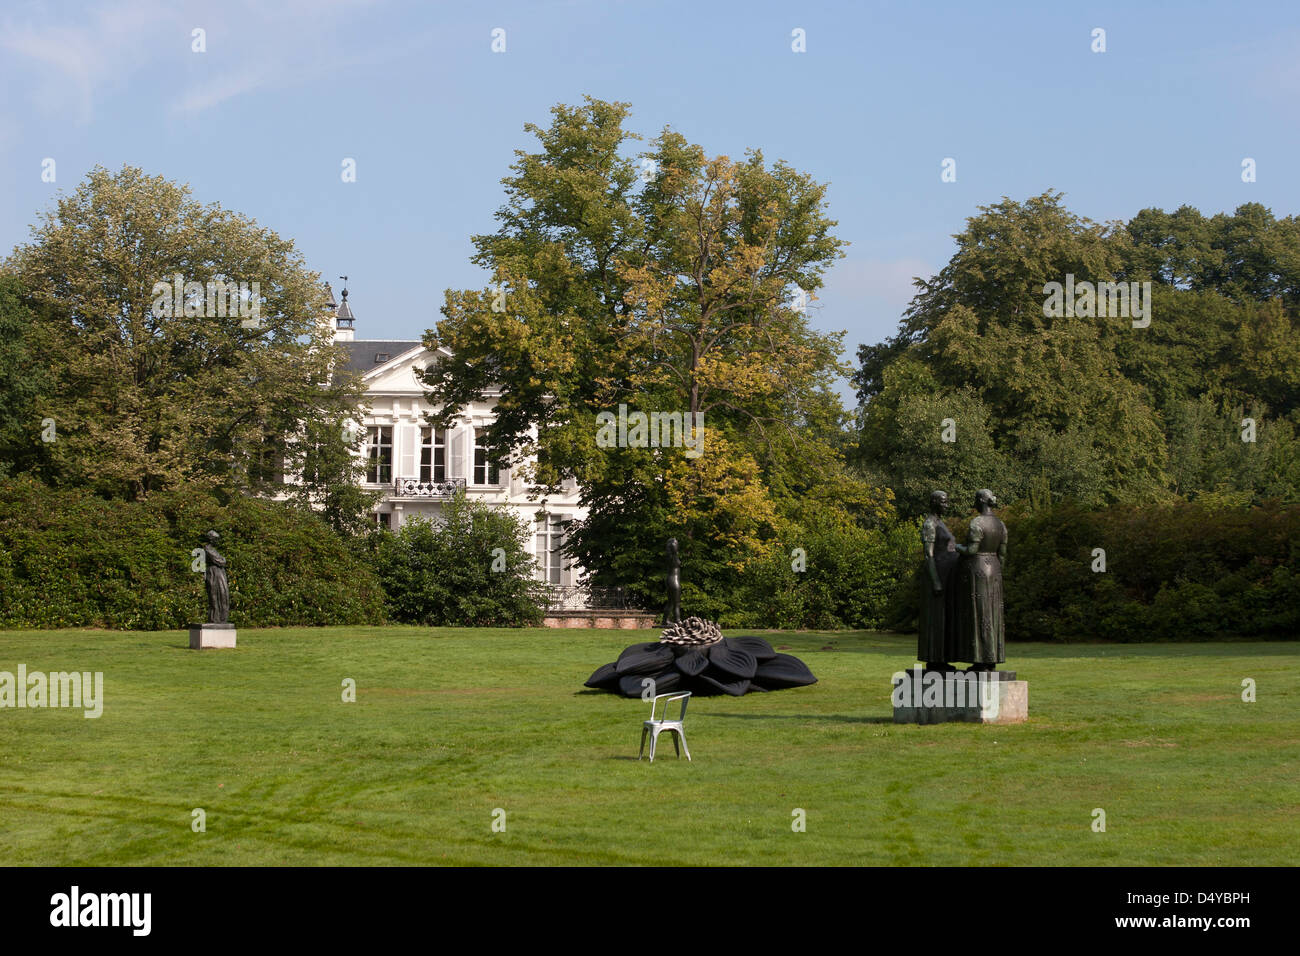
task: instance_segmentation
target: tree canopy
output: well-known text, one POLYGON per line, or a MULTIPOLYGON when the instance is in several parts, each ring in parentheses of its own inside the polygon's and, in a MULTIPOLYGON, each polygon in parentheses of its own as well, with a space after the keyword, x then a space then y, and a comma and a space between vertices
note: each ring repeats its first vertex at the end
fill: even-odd
POLYGON ((1057 192, 1018 202, 1007 200, 982 208, 957 238, 957 251, 937 276, 923 280, 893 339, 859 348, 860 462, 864 470, 894 489, 907 510, 920 510, 930 487, 945 487, 965 498, 983 483, 998 487, 1009 501, 1065 498, 1087 504, 1152 501, 1230 491, 1243 498, 1300 496, 1295 437, 1300 389, 1300 340, 1297 336, 1300 225, 1295 218, 1278 219, 1256 203, 1208 219, 1186 205, 1172 214, 1148 208, 1126 223, 1097 224, 1068 212, 1057 192), (1111 314, 1048 314, 1046 284, 1066 282, 1150 284, 1149 325, 1111 314), (954 420, 956 441, 945 441, 942 422, 954 420), (1246 418, 1255 425, 1244 443, 1246 418))
MULTIPOLYGON (((324 289, 292 244, 247 217, 192 200, 189 189, 129 166, 116 173, 96 167, 71 195, 63 195, 4 266, 33 318, 49 380, 27 399, 24 428, 35 430, 34 415, 53 420, 58 440, 48 444, 48 481, 92 488, 100 494, 135 499, 188 481, 255 491, 274 486, 284 468, 308 470, 319 480, 324 460, 337 470, 346 457, 322 455, 322 447, 343 443, 343 421, 357 414, 360 393, 356 381, 332 373, 339 356, 331 343, 324 289)), ((14 304, 0 294, 0 310, 8 312, 14 304)))
POLYGON ((886 495, 849 475, 836 448, 846 414, 832 388, 836 376, 849 370, 839 362, 842 335, 812 330, 802 303, 822 285, 824 272, 841 253, 825 205, 825 186, 781 162, 769 164, 756 149, 740 161, 713 155, 667 128, 636 156, 629 149, 639 137, 624 128, 629 105, 589 99, 581 107, 556 106, 550 127, 526 126, 539 142, 537 152, 517 150, 495 234, 475 236, 475 262, 491 271, 494 283, 484 290, 447 291, 442 320, 425 338, 426 347, 448 347, 452 357, 430 366, 423 379, 444 424, 491 389, 497 412, 486 439, 496 458, 518 462, 535 453, 532 477, 542 494, 576 480, 590 517, 572 532, 569 549, 602 583, 659 590, 663 543, 670 534, 681 538, 698 582, 719 579, 763 553, 783 522, 795 520, 810 499, 834 502, 848 520, 872 520, 889 504, 886 495), (598 441, 602 420, 624 406, 631 412, 677 414, 702 442, 697 451, 629 442, 606 448, 598 441))

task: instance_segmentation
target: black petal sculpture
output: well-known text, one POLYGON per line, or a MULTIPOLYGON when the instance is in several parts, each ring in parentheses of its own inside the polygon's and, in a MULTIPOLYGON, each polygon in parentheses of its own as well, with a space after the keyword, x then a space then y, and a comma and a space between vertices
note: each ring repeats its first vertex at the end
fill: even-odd
POLYGON ((654 681, 654 694, 687 689, 697 696, 722 694, 741 696, 748 692, 777 690, 813 684, 817 679, 802 661, 792 656, 778 653, 764 638, 755 636, 723 637, 717 624, 693 616, 671 625, 663 631, 660 641, 634 644, 624 650, 617 661, 598 668, 584 684, 588 687, 616 692, 627 697, 640 697, 648 686, 646 679, 654 681))

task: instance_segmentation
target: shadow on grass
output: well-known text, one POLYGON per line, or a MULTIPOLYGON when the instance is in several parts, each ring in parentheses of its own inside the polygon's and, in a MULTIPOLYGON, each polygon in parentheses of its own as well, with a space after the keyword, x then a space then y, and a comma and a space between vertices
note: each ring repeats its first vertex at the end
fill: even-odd
MULTIPOLYGON (((633 762, 645 762, 648 766, 651 762, 646 754, 641 756, 609 755, 604 759, 611 760, 633 762)), ((679 757, 671 752, 667 755, 661 752, 656 752, 656 759, 661 760, 669 759, 674 760, 680 759, 688 763, 692 762, 683 757, 679 757)))
POLYGON ((1168 658, 1245 656, 1283 656, 1294 657, 1300 654, 1300 645, 1295 641, 1266 641, 1242 638, 1233 640, 1197 642, 1091 643, 1040 643, 1022 644, 1008 643, 1007 650, 1010 664, 1017 658, 1029 658, 1045 660, 1076 657, 1083 658, 1161 657, 1168 658))
MULTIPOLYGON (((1007 648, 1009 662, 1016 658, 1107 657, 1167 657, 1171 656, 1210 657, 1236 653, 1238 648, 1251 656, 1292 656, 1300 654, 1300 640, 1231 636, 1206 640, 1186 641, 1152 641, 1132 642, 1085 640, 1062 642, 1030 641, 1026 642, 1008 641, 1007 648)), ((915 645, 916 633, 856 631, 815 632, 749 630, 725 633, 729 636, 739 636, 745 632, 762 637, 779 650, 813 654, 820 652, 871 655, 906 656, 915 645)))
POLYGON ((888 717, 857 717, 842 715, 797 714, 739 714, 702 712, 698 716, 718 717, 729 719, 758 720, 770 720, 775 719, 782 720, 825 721, 862 724, 893 724, 892 715, 888 717))

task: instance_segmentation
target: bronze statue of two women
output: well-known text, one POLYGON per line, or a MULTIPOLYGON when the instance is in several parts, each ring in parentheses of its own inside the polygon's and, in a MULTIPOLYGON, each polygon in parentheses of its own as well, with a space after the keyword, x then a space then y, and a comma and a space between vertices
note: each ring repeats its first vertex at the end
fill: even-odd
POLYGON ((928 670, 950 670, 953 661, 970 661, 972 671, 992 670, 1005 659, 1005 631, 1003 605, 1002 568, 1006 558, 1007 528, 992 512, 997 500, 989 489, 981 489, 975 496, 976 516, 971 519, 965 545, 957 542, 942 520, 948 508, 948 495, 940 490, 932 493, 929 512, 922 525, 921 536, 925 554, 925 567, 921 577, 922 600, 919 620, 918 657, 928 670))

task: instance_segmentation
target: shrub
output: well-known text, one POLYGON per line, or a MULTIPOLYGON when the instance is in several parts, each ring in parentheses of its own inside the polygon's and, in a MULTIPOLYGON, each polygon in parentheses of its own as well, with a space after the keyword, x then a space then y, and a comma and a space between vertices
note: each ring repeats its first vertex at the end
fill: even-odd
POLYGON ((743 578, 736 607, 721 615, 723 626, 830 629, 844 628, 876 629, 885 625, 901 581, 912 573, 909 541, 914 537, 912 530, 900 523, 888 523, 878 528, 833 525, 788 530, 779 544, 743 578), (803 570, 795 570, 796 549, 801 549, 803 570))
POLYGON ((386 594, 389 617, 394 621, 425 625, 516 626, 541 624, 546 600, 546 587, 533 579, 533 561, 524 544, 531 529, 509 513, 466 498, 463 491, 445 506, 437 523, 420 517, 407 519, 395 533, 383 535, 374 551, 374 564, 386 594))

